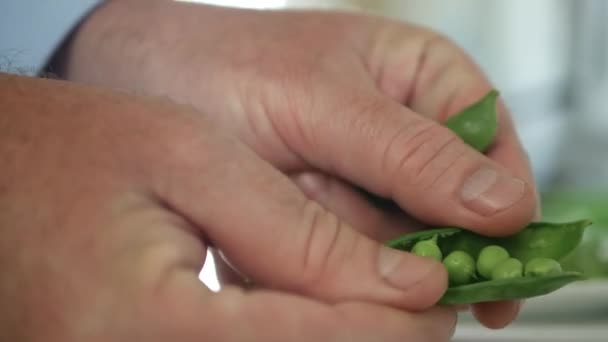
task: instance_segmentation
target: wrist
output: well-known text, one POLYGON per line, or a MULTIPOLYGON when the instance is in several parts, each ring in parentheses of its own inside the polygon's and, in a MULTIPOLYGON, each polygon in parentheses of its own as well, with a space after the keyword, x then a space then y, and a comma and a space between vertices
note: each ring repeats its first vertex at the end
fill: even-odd
POLYGON ((129 0, 117 1, 108 1, 97 9, 74 33, 53 59, 52 71, 64 79, 156 94, 165 95, 166 89, 177 90, 183 82, 194 70, 184 70, 183 66, 195 64, 197 76, 204 76, 207 70, 218 67, 214 64, 222 59, 214 57, 231 26, 227 22, 233 14, 244 12, 244 10, 233 9, 163 0, 129 0), (194 58, 198 63, 191 63, 194 58))

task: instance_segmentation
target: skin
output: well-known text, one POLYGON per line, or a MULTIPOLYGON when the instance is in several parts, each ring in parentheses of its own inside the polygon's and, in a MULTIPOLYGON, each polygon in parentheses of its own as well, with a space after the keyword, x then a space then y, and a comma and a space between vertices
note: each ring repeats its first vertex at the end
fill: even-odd
POLYGON ((0 340, 5 341, 343 341, 447 341, 453 333, 457 317, 452 309, 431 307, 448 285, 441 264, 433 260, 391 250, 364 236, 310 199, 287 177, 230 134, 226 134, 202 112, 162 99, 143 97, 60 82, 0 74, 0 154, 4 162, 0 174, 0 264, 4 276, 0 286, 0 340), (210 242, 221 248, 239 269, 245 270, 265 288, 246 292, 233 285, 216 294, 201 285, 198 275, 210 242), (267 260, 282 260, 280 269, 267 260))
MULTIPOLYGON (((450 41, 433 32, 409 25, 380 18, 340 13, 299 12, 261 12, 210 7, 166 1, 108 1, 86 20, 55 60, 53 68, 61 77, 75 81, 163 96, 197 108, 219 127, 232 134, 264 160, 289 177, 307 196, 374 241, 385 241, 402 234, 403 228, 418 229, 422 224, 463 226, 487 235, 500 236, 511 234, 538 215, 537 196, 528 161, 504 104, 499 102, 499 129, 495 144, 485 157, 464 144, 442 124, 447 118, 477 100, 493 87, 472 60, 450 41), (465 200, 461 195, 467 179, 478 170, 495 170, 498 179, 518 178, 523 186, 517 190, 494 188, 465 200), (373 205, 361 194, 361 190, 395 201, 397 209, 384 210, 373 205), (497 208, 515 197, 519 199, 504 208, 497 208)), ((251 270, 233 265, 253 263, 251 251, 219 248, 231 262, 218 265, 224 284, 235 284, 240 278, 232 269, 253 278, 261 278, 251 270)), ((474 307, 477 316, 487 327, 500 328, 515 318, 519 304, 508 302, 474 307)), ((274 270, 283 263, 282 259, 265 259, 274 270)), ((349 280, 353 283, 360 281, 358 276, 349 280)))

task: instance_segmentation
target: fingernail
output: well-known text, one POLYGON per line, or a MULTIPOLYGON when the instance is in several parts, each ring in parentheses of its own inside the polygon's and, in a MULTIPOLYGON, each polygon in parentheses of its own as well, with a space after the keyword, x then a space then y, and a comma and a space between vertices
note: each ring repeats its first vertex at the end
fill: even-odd
POLYGON ((426 278, 434 269, 439 264, 428 258, 420 257, 412 255, 387 247, 381 247, 378 260, 378 267, 380 275, 384 279, 393 287, 400 289, 407 289, 426 278))
POLYGON ((489 216, 510 207, 523 197, 525 188, 525 184, 523 180, 505 175, 489 168, 484 168, 477 171, 466 180, 461 190, 461 198, 465 206, 483 216, 489 216))

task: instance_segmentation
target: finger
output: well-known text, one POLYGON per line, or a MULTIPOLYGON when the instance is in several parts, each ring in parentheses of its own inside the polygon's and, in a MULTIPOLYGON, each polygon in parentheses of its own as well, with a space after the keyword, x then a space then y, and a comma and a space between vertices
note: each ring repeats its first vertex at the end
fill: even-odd
MULTIPOLYGON (((318 172, 301 172, 289 176, 292 180, 303 192, 309 199, 313 200, 342 219, 358 231, 370 238, 380 242, 389 240, 406 233, 421 228, 421 224, 413 220, 400 210, 383 210, 369 201, 365 196, 350 185, 335 178, 318 172)), ((217 250, 212 249, 214 260, 219 282, 223 285, 230 285, 246 286, 243 275, 230 266, 217 250)))
MULTIPOLYGON (((314 200, 362 233, 371 239, 382 242, 423 227, 422 225, 408 217, 404 212, 383 210, 374 205, 359 192, 351 186, 335 178, 316 172, 302 172, 289 176, 310 200, 314 200)), ((216 270, 220 284, 225 285, 247 286, 243 275, 239 274, 223 257, 216 249, 212 249, 216 270)))
POLYGON ((329 301, 366 300, 387 303, 414 310, 427 308, 438 300, 447 287, 447 276, 444 267, 438 262, 387 248, 357 232, 330 212, 307 198, 289 179, 266 163, 232 137, 221 136, 217 131, 204 131, 190 142, 188 146, 180 145, 172 155, 170 164, 171 176, 156 180, 158 196, 204 230, 206 235, 239 271, 261 286, 299 292, 329 301), (204 155, 198 155, 195 151, 209 151, 204 155))
POLYGON ((515 320, 521 309, 522 302, 518 301, 503 301, 499 302, 492 302, 475 304, 472 307, 473 314, 480 323, 489 328, 494 329, 499 329, 504 327, 515 320))
POLYGON ((385 96, 371 93, 363 93, 356 95, 336 95, 335 98, 355 98, 368 101, 366 105, 353 106, 344 104, 342 110, 332 109, 333 116, 319 124, 310 123, 301 130, 308 133, 307 141, 313 141, 319 146, 315 151, 307 150, 304 145, 299 146, 294 142, 292 146, 311 163, 327 171, 332 172, 379 195, 391 197, 412 216, 423 222, 434 225, 456 225, 468 228, 487 235, 505 235, 518 230, 530 221, 534 213, 535 203, 533 187, 523 179, 517 177, 505 167, 470 148, 450 130, 429 119, 424 118, 385 96))
POLYGON ((174 322, 180 322, 171 330, 185 332, 200 339, 226 342, 233 341, 363 341, 423 341, 435 342, 448 341, 453 334, 456 321, 456 316, 453 310, 442 308, 434 308, 421 313, 413 314, 369 303, 351 302, 332 306, 297 296, 270 291, 258 291, 244 292, 231 288, 210 296, 206 293, 195 294, 196 289, 187 284, 178 284, 171 289, 171 293, 164 296, 168 300, 179 296, 185 299, 179 303, 170 303, 171 307, 176 308, 176 316, 172 316, 174 322), (186 298, 183 293, 194 293, 186 298))
MULTIPOLYGON (((528 156, 515 129, 511 116, 502 98, 499 98, 497 104, 498 118, 499 120, 497 134, 494 143, 491 148, 487 153, 488 157, 506 168, 514 174, 527 182, 533 188, 536 201, 536 206, 535 219, 540 219, 540 199, 528 156)), ((470 72, 465 74, 470 76, 465 80, 462 80, 455 88, 448 87, 438 90, 446 93, 435 95, 450 99, 443 113, 430 113, 431 116, 437 118, 439 122, 443 122, 477 100, 481 98, 493 88, 472 66, 470 72), (466 81, 471 82, 468 85, 466 81)), ((457 77, 448 70, 440 79, 452 77, 457 77)))
MULTIPOLYGON (((206 245, 197 229, 187 220, 164 207, 154 199, 142 194, 130 194, 123 196, 112 195, 106 203, 96 200, 79 200, 79 206, 86 202, 83 212, 91 214, 82 219, 89 222, 92 215, 100 225, 94 226, 94 238, 84 230, 75 236, 87 239, 78 243, 68 243, 63 239, 63 249, 77 248, 76 254, 71 253, 70 276, 65 276, 63 294, 71 299, 53 309, 54 313, 64 310, 61 314, 71 313, 66 322, 68 329, 61 323, 58 328, 74 334, 59 340, 98 340, 102 341, 127 340, 168 341, 175 332, 174 312, 180 312, 177 304, 192 299, 189 293, 172 293, 170 298, 164 296, 175 280, 191 282, 200 296, 207 296, 213 293, 198 280, 198 275, 205 261, 206 245), (164 306, 158 304, 166 299, 164 306)), ((58 257, 63 253, 56 253, 58 257)))
POLYGON ((400 235, 422 228, 424 226, 407 216, 402 210, 384 210, 375 205, 359 191, 348 184, 338 179, 319 172, 301 172, 290 177, 308 198, 317 202, 369 238, 379 241, 386 241, 400 235))
MULTIPOLYGON (((418 66, 416 83, 408 82, 408 73, 401 72, 390 75, 391 83, 398 85, 395 91, 401 92, 397 98, 406 99, 403 103, 416 112, 420 113, 440 122, 444 122, 450 117, 458 113, 464 108, 477 101, 490 91, 493 87, 482 71, 469 56, 447 39, 423 30, 427 37, 418 49, 410 48, 409 53, 417 53, 424 57, 424 62, 418 66)), ((536 218, 540 218, 539 198, 531 168, 525 150, 522 146, 514 126, 509 111, 500 97, 497 106, 499 122, 497 136, 493 147, 488 156, 531 185, 537 199, 536 218)), ((381 82, 380 88, 386 92, 381 82)), ((387 63, 391 64, 390 58, 387 63)))
POLYGON ((497 137, 495 146, 489 151, 488 156, 502 165, 504 165, 515 174, 523 179, 526 179, 528 183, 532 185, 536 202, 536 210, 533 220, 540 220, 542 215, 539 190, 536 184, 528 156, 527 152, 523 147, 519 138, 512 126, 511 119, 505 127, 511 126, 512 127, 500 131, 497 137))

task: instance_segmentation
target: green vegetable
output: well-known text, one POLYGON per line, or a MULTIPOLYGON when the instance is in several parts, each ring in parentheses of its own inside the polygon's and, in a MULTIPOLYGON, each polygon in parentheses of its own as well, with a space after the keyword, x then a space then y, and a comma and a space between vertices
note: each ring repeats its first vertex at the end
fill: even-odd
POLYGON ((510 279, 515 278, 519 278, 523 276, 523 267, 522 263, 518 260, 514 258, 509 258, 498 264, 491 274, 491 279, 494 280, 510 279))
MULTIPOLYGON (((454 247, 467 244, 462 241, 475 236, 475 247, 481 251, 488 246, 499 246, 505 249, 511 257, 524 262, 518 255, 526 258, 526 264, 532 259, 540 257, 549 257, 557 261, 571 252, 577 245, 571 241, 580 241, 585 228, 591 224, 588 219, 564 223, 551 223, 539 222, 530 224, 518 233, 510 237, 500 238, 481 237, 474 233, 453 227, 426 230, 405 235, 386 243, 390 247, 406 251, 410 251, 417 242, 431 239, 436 236, 436 242, 443 255, 447 255, 444 264, 453 251, 458 251, 468 255, 471 261, 475 257, 482 254, 470 254, 454 247), (477 246, 482 242, 487 243, 482 246, 477 246)), ((464 285, 448 270, 451 277, 450 286, 438 303, 443 304, 470 304, 480 302, 527 298, 550 293, 574 281, 585 279, 582 274, 574 272, 566 272, 559 274, 484 281, 473 275, 469 276, 472 283, 464 285)), ((466 270, 465 275, 470 274, 471 267, 466 270)))
POLYGON ((436 242, 438 237, 436 235, 431 239, 417 242, 412 249, 411 252, 416 255, 430 257, 439 261, 441 263, 443 256, 436 242))
POLYGON ((543 217, 550 221, 568 221, 578 217, 588 217, 595 223, 586 230, 582 240, 578 247, 566 257, 559 261, 564 272, 581 272, 588 278, 603 279, 608 278, 608 209, 608 190, 595 188, 586 190, 572 189, 561 189, 553 190, 542 195, 542 207, 543 217))
POLYGON ((462 251, 453 251, 444 259, 443 263, 448 271, 449 279, 450 284, 457 285, 462 285, 470 283, 473 279, 475 274, 475 262, 473 258, 468 254, 462 251))
POLYGON ((581 226, 588 226, 592 222, 586 221, 576 221, 568 223, 559 223, 555 224, 549 223, 531 223, 528 229, 524 230, 517 234, 502 241, 502 245, 510 252, 511 256, 518 259, 524 263, 526 263, 533 258, 542 257, 554 259, 560 259, 567 255, 580 244, 582 237, 582 231, 581 226))
MULTIPOLYGON (((463 304, 528 298, 548 294, 572 282, 585 279, 581 273, 575 272, 556 273, 560 268, 545 259, 552 259, 559 265, 558 261, 567 256, 580 244, 584 229, 591 224, 591 220, 581 220, 565 223, 556 223, 540 222, 530 224, 518 233, 506 238, 493 238, 482 236, 456 227, 438 228, 409 234, 385 243, 390 247, 410 252, 419 241, 434 239, 442 255, 448 255, 444 260, 450 279, 450 286, 438 303, 443 304, 463 304), (484 281, 476 277, 474 257, 481 257, 477 264, 483 277, 492 279, 484 281), (496 248, 485 249, 489 246, 498 246, 506 250, 508 259, 504 260, 504 253, 496 252, 496 248), (522 262, 527 265, 522 277, 522 262), (492 252, 497 254, 492 259, 492 252)), ((483 98, 446 121, 446 126, 463 139, 463 141, 480 152, 485 152, 492 143, 496 135, 498 123, 496 108, 497 91, 492 90, 483 98)))
POLYGON ((477 261, 477 270, 480 275, 487 279, 492 279, 492 273, 496 266, 505 260, 509 259, 509 254, 505 248, 495 245, 491 245, 483 248, 479 254, 477 261))
POLYGON ((555 291, 573 282, 586 279, 579 273, 571 272, 573 273, 563 273, 559 275, 539 277, 524 277, 512 279, 497 280, 487 281, 449 288, 438 303, 446 305, 454 305, 507 300, 511 300, 541 296, 555 291))
POLYGON ((484 152, 492 143, 496 134, 498 122, 496 110, 496 100, 499 94, 496 90, 490 90, 482 99, 466 108, 446 121, 445 125, 464 140, 464 142, 479 151, 484 152))
POLYGON ((527 263, 525 267, 525 276, 537 276, 556 275, 562 273, 562 268, 559 262, 553 259, 547 258, 534 258, 527 263))

